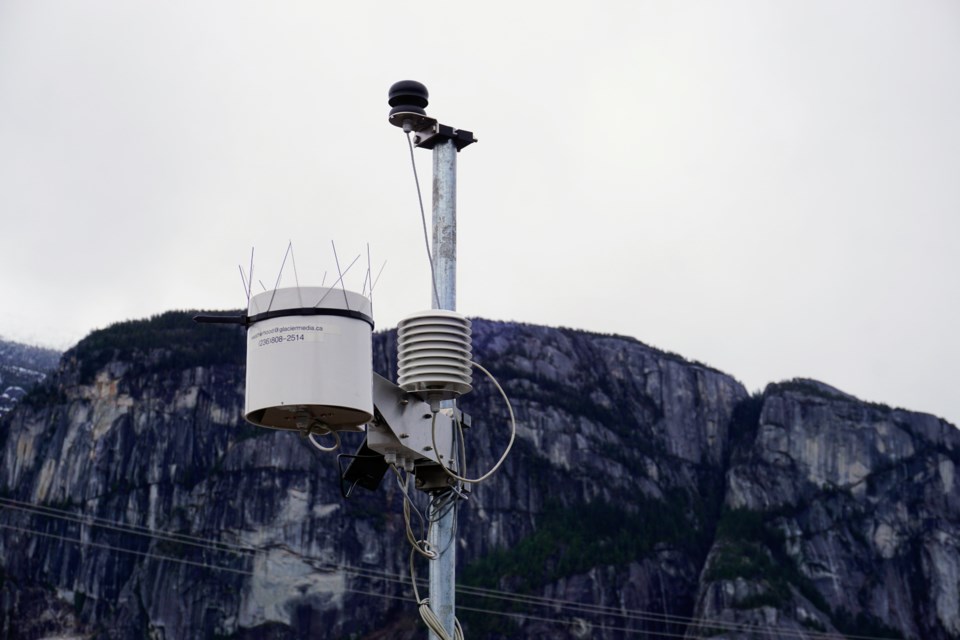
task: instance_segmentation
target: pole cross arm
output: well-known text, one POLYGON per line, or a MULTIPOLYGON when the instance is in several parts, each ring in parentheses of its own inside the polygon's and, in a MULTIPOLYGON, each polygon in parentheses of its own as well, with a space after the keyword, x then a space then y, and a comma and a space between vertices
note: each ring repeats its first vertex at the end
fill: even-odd
POLYGON ((456 129, 447 125, 439 124, 435 127, 421 130, 414 137, 414 144, 419 148, 432 149, 439 143, 449 140, 453 142, 458 152, 465 147, 477 141, 473 133, 466 130, 456 129))

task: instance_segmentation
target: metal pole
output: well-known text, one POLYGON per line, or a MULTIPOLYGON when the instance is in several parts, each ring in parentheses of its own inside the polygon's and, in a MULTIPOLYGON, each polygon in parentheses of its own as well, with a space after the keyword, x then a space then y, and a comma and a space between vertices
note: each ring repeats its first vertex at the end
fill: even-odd
POLYGON ((446 140, 436 145, 433 151, 433 219, 432 240, 434 266, 439 307, 434 300, 433 308, 456 311, 456 176, 457 150, 453 140, 446 140))
MULTIPOLYGON (((436 144, 433 150, 433 236, 432 241, 436 297, 432 291, 433 308, 456 311, 456 173, 457 147, 451 139, 436 144)), ((429 541, 439 556, 429 563, 429 590, 430 606, 446 630, 450 638, 454 638, 456 550, 455 532, 457 515, 457 502, 443 507, 438 513, 432 501, 428 516, 431 522, 429 541)), ((445 401, 441 407, 454 407, 455 401, 445 401)), ((430 631, 430 640, 439 640, 438 636, 430 631)))

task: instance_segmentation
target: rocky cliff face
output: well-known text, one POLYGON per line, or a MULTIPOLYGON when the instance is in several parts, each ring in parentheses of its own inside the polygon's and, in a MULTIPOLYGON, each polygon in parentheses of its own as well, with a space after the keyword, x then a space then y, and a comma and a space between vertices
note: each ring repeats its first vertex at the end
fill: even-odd
MULTIPOLYGON (((929 416, 867 405, 816 382, 774 385, 753 398, 730 376, 625 338, 506 323, 474 322, 474 357, 493 371, 510 396, 518 419, 518 443, 502 469, 461 507, 458 528, 458 607, 468 638, 540 638, 725 637, 843 637, 840 633, 909 638, 958 638, 958 513, 954 484, 959 442, 954 427, 929 416)), ((234 327, 194 327, 186 314, 167 314, 149 321, 126 323, 92 335, 65 356, 59 372, 0 423, 0 632, 4 637, 189 638, 425 638, 410 592, 400 489, 389 474, 377 492, 341 497, 337 456, 316 452, 295 435, 252 427, 242 422, 244 335, 234 327)), ((481 380, 460 405, 475 419, 467 438, 470 472, 490 467, 507 441, 506 410, 490 383, 481 380)), ((396 368, 395 335, 388 332, 375 337, 374 369, 392 378, 396 368)), ((360 442, 344 438, 347 452, 360 442)))
MULTIPOLYGON (((698 617, 748 626, 770 624, 783 629, 926 639, 960 637, 960 536, 956 466, 960 460, 960 436, 955 427, 932 416, 863 403, 828 386, 809 380, 770 386, 741 425, 742 432, 726 476, 725 509, 719 523, 717 538, 705 567, 697 605, 698 617)), ((746 632, 723 634, 729 638, 753 637, 746 632)))
POLYGON ((55 369, 61 354, 55 350, 32 346, 0 339, 0 416, 8 413, 31 388, 44 380, 49 372, 55 369))

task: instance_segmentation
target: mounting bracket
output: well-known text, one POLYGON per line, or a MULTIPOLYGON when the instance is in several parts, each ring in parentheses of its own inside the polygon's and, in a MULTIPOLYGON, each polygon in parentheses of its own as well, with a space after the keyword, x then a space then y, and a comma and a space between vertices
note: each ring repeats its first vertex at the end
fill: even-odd
POLYGON ((374 418, 366 425, 366 439, 362 447, 367 453, 380 454, 384 460, 370 460, 370 455, 355 458, 343 474, 343 480, 356 481, 361 475, 367 479, 359 485, 374 491, 383 473, 374 480, 364 471, 368 467, 381 467, 385 464, 393 464, 415 474, 417 478, 416 488, 427 491, 445 488, 454 481, 438 466, 443 465, 457 473, 453 434, 455 417, 462 424, 469 424, 471 418, 458 410, 442 410, 434 414, 429 403, 406 391, 380 375, 373 373, 374 418), (436 438, 435 449, 433 432, 436 438))
POLYGON ((418 148, 433 149, 438 143, 449 140, 453 141, 458 151, 471 144, 477 141, 472 132, 465 130, 456 129, 447 125, 439 124, 434 127, 421 130, 414 137, 414 143, 418 148))

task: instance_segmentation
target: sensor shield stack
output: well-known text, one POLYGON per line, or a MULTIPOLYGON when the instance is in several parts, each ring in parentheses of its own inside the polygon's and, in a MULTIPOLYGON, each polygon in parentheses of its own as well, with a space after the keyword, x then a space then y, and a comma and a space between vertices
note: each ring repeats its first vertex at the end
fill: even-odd
POLYGON ((398 326, 398 384, 403 390, 416 395, 432 404, 445 400, 452 400, 472 390, 472 353, 471 322, 456 312, 441 310, 430 310, 414 314, 401 321, 398 326))

